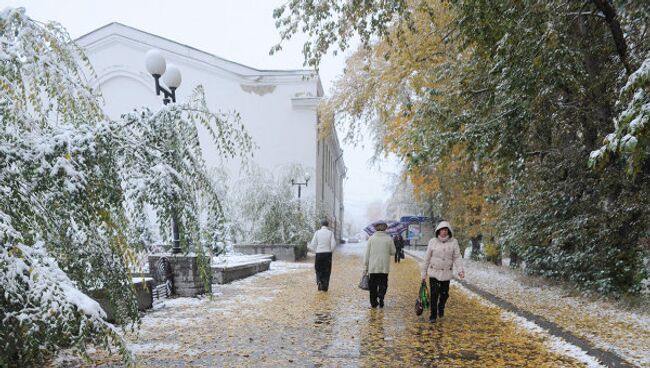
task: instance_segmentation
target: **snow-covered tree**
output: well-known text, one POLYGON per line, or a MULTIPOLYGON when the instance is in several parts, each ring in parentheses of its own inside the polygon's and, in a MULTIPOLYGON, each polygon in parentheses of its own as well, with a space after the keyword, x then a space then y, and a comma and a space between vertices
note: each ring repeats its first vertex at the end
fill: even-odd
POLYGON ((128 234, 137 233, 145 205, 154 211, 161 227, 167 229, 172 211, 176 210, 181 227, 183 248, 202 254, 202 221, 197 202, 208 203, 208 215, 219 219, 223 214, 212 182, 206 173, 198 141, 197 126, 201 125, 209 131, 222 156, 232 156, 249 151, 252 144, 238 120, 211 113, 199 88, 190 102, 166 107, 157 112, 141 109, 113 123, 103 114, 101 97, 88 85, 84 70, 92 70, 86 58, 61 26, 55 23, 41 24, 27 17, 24 9, 7 8, 0 13, 0 307, 2 311, 0 333, 0 365, 39 365, 64 347, 83 354, 89 344, 119 348, 126 362, 132 362, 117 330, 102 319, 105 315, 97 303, 86 295, 98 289, 105 289, 118 324, 136 326, 138 321, 137 307, 128 267, 136 261, 128 234))
POLYGON ((59 24, 42 25, 26 17, 24 9, 7 8, 0 13, 0 252, 0 307, 3 311, 0 338, 4 352, 0 358, 0 365, 34 365, 44 361, 61 348, 83 351, 88 343, 122 346, 119 336, 102 318, 104 313, 97 303, 83 293, 101 287, 109 290, 119 322, 138 321, 137 308, 126 267, 129 257, 128 247, 123 232, 125 222, 117 163, 112 144, 111 128, 102 111, 98 95, 88 87, 78 63, 88 62, 59 24))
POLYGON ((159 223, 161 236, 168 244, 171 240, 170 223, 175 215, 181 231, 181 247, 187 251, 194 250, 191 245, 203 244, 207 241, 201 231, 202 208, 209 223, 219 223, 223 215, 217 187, 206 168, 198 137, 198 127, 202 125, 213 137, 219 157, 234 157, 252 150, 252 141, 239 122, 239 117, 212 113, 206 105, 202 87, 198 87, 189 102, 170 105, 154 112, 147 108, 140 109, 124 115, 122 120, 117 122, 114 131, 120 136, 119 159, 121 180, 129 208, 130 218, 140 219, 152 215, 145 210, 150 207, 159 223))
POLYGON ((648 57, 638 69, 630 75, 626 84, 621 91, 621 98, 618 103, 624 107, 615 120, 615 131, 607 135, 603 146, 597 150, 593 151, 590 156, 590 165, 594 167, 606 165, 620 157, 627 163, 626 170, 629 175, 634 176, 650 167, 650 57, 648 57))
POLYGON ((294 188, 291 184, 291 178, 299 177, 305 171, 298 165, 292 165, 275 177, 271 174, 259 168, 252 169, 249 175, 238 182, 229 201, 236 216, 232 216, 231 220, 237 222, 232 228, 236 239, 241 243, 284 244, 293 244, 306 251, 304 247, 311 238, 318 224, 320 212, 315 207, 313 200, 303 198, 299 201, 295 195, 294 188))

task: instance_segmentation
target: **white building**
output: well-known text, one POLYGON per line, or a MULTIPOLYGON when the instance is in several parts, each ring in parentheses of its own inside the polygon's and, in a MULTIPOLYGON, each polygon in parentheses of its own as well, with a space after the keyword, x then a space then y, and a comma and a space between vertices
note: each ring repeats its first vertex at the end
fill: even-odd
MULTIPOLYGON (((328 136, 319 138, 318 133, 319 118, 315 108, 324 94, 319 76, 312 70, 260 70, 236 63, 188 46, 117 23, 110 23, 75 40, 85 51, 98 77, 97 81, 106 102, 106 110, 110 117, 115 118, 138 107, 147 106, 153 109, 161 107, 162 97, 156 96, 154 79, 145 69, 145 54, 152 49, 160 49, 167 62, 178 66, 182 74, 182 85, 176 91, 177 102, 187 99, 197 85, 203 85, 209 106, 212 111, 238 111, 242 122, 258 148, 254 153, 254 160, 257 165, 272 172, 292 164, 299 164, 312 174, 308 186, 301 188, 303 199, 314 199, 316 204, 326 213, 339 238, 344 211, 342 185, 345 168, 338 139, 333 129, 328 136)), ((206 161, 210 167, 225 165, 217 157, 210 139, 202 135, 201 142, 206 161)), ((231 177, 236 178, 239 172, 238 162, 226 162, 226 166, 231 177)))

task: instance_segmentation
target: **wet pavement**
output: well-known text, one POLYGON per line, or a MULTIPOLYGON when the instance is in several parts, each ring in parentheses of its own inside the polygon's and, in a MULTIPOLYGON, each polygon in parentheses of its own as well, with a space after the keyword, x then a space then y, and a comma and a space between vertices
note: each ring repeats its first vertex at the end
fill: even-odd
MULTIPOLYGON (((168 301, 165 307, 145 314, 139 335, 128 336, 139 366, 185 367, 190 366, 215 367, 257 366, 266 367, 369 367, 373 366, 436 367, 520 367, 524 366, 547 367, 570 367, 583 365, 573 359, 550 351, 543 337, 532 334, 512 322, 502 319, 499 308, 488 307, 475 297, 468 296, 452 283, 445 319, 429 325, 426 318, 428 311, 419 317, 414 314, 414 305, 419 287, 419 270, 417 262, 408 257, 399 264, 391 264, 385 309, 369 309, 368 292, 357 288, 361 273, 362 253, 365 243, 343 245, 335 252, 329 292, 317 292, 313 267, 309 262, 285 266, 293 268, 290 272, 270 272, 217 288, 217 295, 212 300, 185 298, 168 301)), ((111 366, 118 362, 99 352, 93 355, 95 365, 111 366)))

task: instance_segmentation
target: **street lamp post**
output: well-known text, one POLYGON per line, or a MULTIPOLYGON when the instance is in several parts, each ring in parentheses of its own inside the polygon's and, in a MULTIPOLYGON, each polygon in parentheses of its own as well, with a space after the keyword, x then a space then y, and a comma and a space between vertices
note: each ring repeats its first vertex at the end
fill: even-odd
MULTIPOLYGON (((163 102, 166 106, 170 102, 176 102, 175 90, 180 86, 182 80, 179 68, 172 64, 167 65, 166 61, 159 50, 153 49, 148 51, 145 57, 145 63, 147 71, 154 77, 155 83, 156 95, 163 93, 163 102), (160 83, 161 76, 164 83, 169 89, 164 88, 160 83)), ((178 217, 176 207, 176 196, 172 193, 172 245, 171 254, 177 254, 181 252, 180 245, 180 241, 178 223, 178 217)))
POLYGON ((159 50, 155 49, 148 51, 145 57, 145 62, 147 70, 155 79, 156 96, 163 93, 163 102, 166 106, 170 102, 176 102, 175 90, 180 86, 182 80, 179 68, 173 64, 167 65, 165 60, 159 50), (161 86, 160 81, 161 75, 165 85, 170 89, 168 90, 161 86))
POLYGON ((301 188, 304 184, 305 187, 307 187, 310 177, 309 173, 305 173, 304 178, 305 181, 303 182, 298 182, 293 179, 291 179, 291 184, 294 186, 298 186, 298 200, 300 200, 301 196, 301 188))

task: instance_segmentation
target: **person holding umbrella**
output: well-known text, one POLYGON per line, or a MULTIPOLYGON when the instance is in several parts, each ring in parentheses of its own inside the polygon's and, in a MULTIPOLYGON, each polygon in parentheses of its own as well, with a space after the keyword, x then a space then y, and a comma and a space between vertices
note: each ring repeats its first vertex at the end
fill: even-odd
POLYGON ((429 322, 434 323, 437 319, 444 317, 445 305, 449 295, 449 289, 450 281, 453 276, 454 269, 458 272, 458 276, 462 279, 464 278, 464 273, 459 246, 457 240, 453 237, 453 233, 450 224, 446 221, 441 221, 437 226, 435 232, 435 236, 429 241, 422 269, 422 282, 425 282, 428 274, 431 292, 430 307, 431 312, 429 322))
POLYGON ((388 276, 390 265, 391 256, 396 253, 395 245, 391 237, 386 233, 387 225, 385 221, 377 221, 374 225, 375 231, 368 240, 364 258, 364 274, 368 274, 369 278, 369 283, 370 303, 372 308, 384 307, 384 299, 388 285, 388 276))

